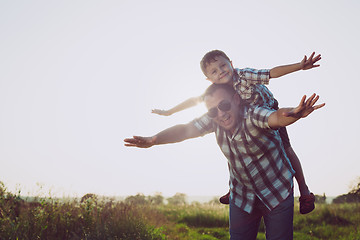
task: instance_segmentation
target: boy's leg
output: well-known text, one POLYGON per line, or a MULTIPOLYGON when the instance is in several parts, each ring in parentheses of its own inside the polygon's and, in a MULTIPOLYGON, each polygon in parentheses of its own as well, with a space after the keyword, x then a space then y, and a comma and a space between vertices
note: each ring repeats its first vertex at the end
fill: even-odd
POLYGON ((274 239, 289 240, 293 239, 293 224, 294 204, 294 200, 293 193, 291 193, 288 198, 281 202, 278 206, 268 213, 264 215, 264 220, 266 232, 266 239, 270 240, 274 239))
POLYGON ((306 183, 301 164, 299 159, 290 144, 290 141, 285 127, 279 129, 279 131, 285 150, 288 157, 292 166, 295 171, 295 178, 298 184, 299 189, 301 197, 300 198, 300 213, 305 214, 311 212, 315 207, 314 203, 315 199, 314 195, 310 192, 306 183))
POLYGON ((291 146, 287 131, 285 127, 283 127, 279 129, 279 133, 284 147, 287 155, 293 168, 295 171, 295 178, 297 182, 299 187, 300 195, 307 195, 311 194, 306 183, 301 164, 299 159, 291 146))
POLYGON ((300 195, 304 196, 310 194, 310 192, 306 183, 302 168, 300 161, 296 154, 291 146, 290 146, 286 148, 286 153, 290 161, 292 166, 295 171, 295 178, 297 182, 299 187, 300 195))

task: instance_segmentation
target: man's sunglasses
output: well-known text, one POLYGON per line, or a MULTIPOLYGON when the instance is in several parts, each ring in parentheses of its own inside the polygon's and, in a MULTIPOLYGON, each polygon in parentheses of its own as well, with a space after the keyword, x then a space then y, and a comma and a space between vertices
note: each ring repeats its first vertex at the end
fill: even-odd
POLYGON ((218 113, 218 109, 224 112, 229 111, 231 108, 231 102, 227 101, 228 100, 224 100, 220 102, 217 107, 214 107, 208 110, 207 114, 210 118, 214 118, 217 117, 218 113))

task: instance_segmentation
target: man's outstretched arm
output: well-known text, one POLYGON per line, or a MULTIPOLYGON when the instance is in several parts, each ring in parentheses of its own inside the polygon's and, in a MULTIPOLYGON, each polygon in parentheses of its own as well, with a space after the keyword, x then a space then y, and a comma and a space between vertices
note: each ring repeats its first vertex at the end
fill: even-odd
POLYGON ((157 145, 163 144, 174 143, 183 141, 187 139, 199 137, 202 135, 198 129, 191 123, 187 123, 189 124, 184 124, 176 125, 167 129, 166 129, 151 137, 133 136, 132 138, 128 138, 124 139, 125 144, 124 145, 128 147, 148 148, 157 145))
POLYGON ((295 122, 301 118, 304 118, 311 114, 312 112, 325 106, 325 103, 319 104, 320 105, 315 105, 319 98, 319 96, 315 94, 311 95, 307 100, 305 94, 301 99, 300 103, 297 107, 293 108, 282 108, 271 114, 268 119, 269 126, 274 129, 287 126, 295 122))

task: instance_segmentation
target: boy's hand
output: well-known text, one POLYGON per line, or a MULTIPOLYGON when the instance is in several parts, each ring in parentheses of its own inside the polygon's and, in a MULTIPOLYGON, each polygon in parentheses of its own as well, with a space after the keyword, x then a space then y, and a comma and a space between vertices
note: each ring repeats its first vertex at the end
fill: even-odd
POLYGON ((306 100, 306 95, 303 96, 301 100, 299 105, 295 108, 294 108, 289 112, 287 112, 283 113, 284 116, 298 118, 304 118, 306 117, 315 110, 316 110, 325 106, 325 103, 319 104, 320 105, 315 105, 319 98, 319 96, 314 93, 313 95, 306 100))
POLYGON ((171 114, 169 111, 165 110, 156 109, 152 109, 152 111, 151 112, 159 115, 166 116, 170 116, 171 114))
POLYGON ((317 67, 321 66, 319 64, 315 65, 314 64, 320 60, 321 60, 321 54, 318 54, 318 55, 314 57, 315 52, 313 52, 310 56, 308 60, 306 54, 303 59, 300 63, 300 67, 302 70, 306 70, 317 67))
POLYGON ((156 136, 150 137, 133 136, 133 138, 130 138, 124 139, 125 144, 124 145, 128 147, 129 147, 148 148, 154 146, 156 142, 156 136))

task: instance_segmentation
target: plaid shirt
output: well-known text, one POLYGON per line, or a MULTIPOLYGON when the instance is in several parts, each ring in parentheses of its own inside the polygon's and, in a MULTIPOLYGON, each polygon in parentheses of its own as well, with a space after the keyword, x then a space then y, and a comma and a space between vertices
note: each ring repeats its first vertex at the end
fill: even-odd
POLYGON ((235 72, 233 80, 234 89, 236 90, 243 100, 252 105, 257 106, 269 107, 277 110, 277 102, 270 90, 263 84, 267 85, 269 84, 270 74, 270 69, 255 70, 257 69, 247 68, 241 69, 235 68, 234 70, 235 72))
POLYGON ((230 188, 232 201, 241 209, 249 213, 252 211, 255 199, 255 196, 259 198, 269 210, 273 209, 281 202, 285 200, 292 191, 294 171, 287 157, 280 138, 278 131, 270 129, 268 125, 268 117, 274 111, 267 108, 259 107, 253 107, 249 108, 243 105, 241 113, 237 127, 233 134, 223 129, 210 119, 206 114, 192 122, 197 129, 204 135, 208 133, 215 132, 218 144, 225 156, 227 156, 230 175, 230 188))

